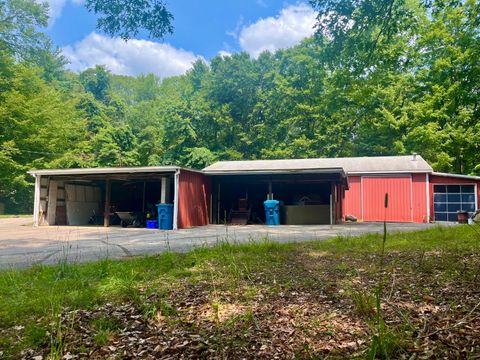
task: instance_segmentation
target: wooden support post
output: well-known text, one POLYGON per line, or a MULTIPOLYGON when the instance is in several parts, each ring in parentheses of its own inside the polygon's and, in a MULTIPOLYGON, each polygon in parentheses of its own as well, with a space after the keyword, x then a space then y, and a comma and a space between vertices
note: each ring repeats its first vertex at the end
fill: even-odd
POLYGON ((217 214, 216 223, 219 224, 220 224, 220 212, 221 198, 220 200, 221 191, 220 182, 218 183, 217 196, 217 214))
POLYGON ((48 196, 47 203, 48 201, 47 208, 46 221, 48 225, 55 225, 56 221, 57 194, 58 190, 57 181, 53 180, 52 179, 49 183, 48 196))
POLYGON ((143 186, 143 190, 142 207, 142 212, 145 212, 146 198, 146 183, 144 180, 143 186))
POLYGON ((332 194, 330 194, 330 225, 333 225, 333 209, 332 194))
POLYGON ((109 227, 110 214, 110 210, 111 190, 111 183, 109 178, 108 177, 105 181, 105 195, 104 214, 104 227, 109 227))
POLYGON ((162 177, 161 180, 161 197, 160 201, 163 205, 164 204, 166 203, 167 187, 167 179, 166 177, 162 177))
POLYGON ((209 206, 209 224, 212 224, 213 222, 213 207, 212 209, 213 203, 213 195, 214 194, 210 193, 209 206))
POLYGON ((180 178, 179 180, 180 174, 180 170, 175 171, 174 180, 174 200, 173 207, 173 230, 177 230, 178 228, 178 223, 179 203, 179 185, 180 178))
POLYGON ((267 200, 273 200, 272 185, 272 181, 269 181, 268 186, 268 195, 267 200))
POLYGON ((35 179, 34 200, 34 211, 33 216, 34 226, 39 226, 40 203, 40 199, 41 195, 40 196, 41 188, 41 183, 40 185, 41 180, 41 176, 39 175, 35 175, 35 179))

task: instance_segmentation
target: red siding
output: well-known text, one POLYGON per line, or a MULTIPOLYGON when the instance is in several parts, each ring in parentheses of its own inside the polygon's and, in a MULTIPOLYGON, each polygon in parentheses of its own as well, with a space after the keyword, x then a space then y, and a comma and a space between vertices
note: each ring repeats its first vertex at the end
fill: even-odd
POLYGON ((178 213, 178 228, 187 228, 195 226, 209 225, 210 188, 210 178, 200 173, 185 170, 181 170, 179 177, 179 187, 178 192, 179 196, 178 213))
POLYGON ((333 219, 332 219, 334 223, 335 224, 339 223, 342 219, 343 207, 343 192, 344 186, 341 184, 333 184, 332 182, 331 189, 332 196, 334 203, 334 210, 333 219))
POLYGON ((413 205, 412 203, 413 215, 413 221, 417 223, 424 222, 428 222, 427 205, 427 191, 426 180, 427 174, 412 174, 412 197, 413 205))
POLYGON ((344 216, 348 215, 352 215, 356 217, 356 218, 360 220, 362 219, 361 200, 361 176, 353 176, 349 178, 349 190, 345 190, 345 196, 344 200, 343 213, 344 216))
POLYGON ((363 221, 383 221, 383 220, 399 222, 412 222, 412 185, 410 176, 396 176, 382 177, 362 177, 362 184, 363 221), (389 197, 388 209, 384 209, 384 199, 387 192, 389 197))
POLYGON ((433 185, 436 184, 476 184, 477 198, 477 204, 480 204, 480 191, 479 193, 480 182, 479 180, 471 179, 465 179, 453 177, 430 175, 429 179, 430 181, 429 187, 430 205, 430 209, 431 219, 434 220, 434 215, 433 192, 433 185))

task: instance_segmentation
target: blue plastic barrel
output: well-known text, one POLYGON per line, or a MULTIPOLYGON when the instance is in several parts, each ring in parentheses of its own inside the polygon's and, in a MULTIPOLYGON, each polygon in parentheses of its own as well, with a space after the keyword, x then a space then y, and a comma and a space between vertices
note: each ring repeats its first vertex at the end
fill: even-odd
POLYGON ((265 202, 264 200, 264 205, 266 217, 266 224, 269 225, 279 225, 280 223, 280 211, 279 201, 277 200, 266 200, 265 202))
POLYGON ((157 204, 158 218, 158 228, 164 230, 169 230, 173 229, 173 204, 157 204))

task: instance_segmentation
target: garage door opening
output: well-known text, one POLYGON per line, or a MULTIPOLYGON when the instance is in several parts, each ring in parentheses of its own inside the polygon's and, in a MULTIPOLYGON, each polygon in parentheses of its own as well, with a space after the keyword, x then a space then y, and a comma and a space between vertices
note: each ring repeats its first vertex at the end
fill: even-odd
POLYGON ((477 199, 475 185, 465 184, 444 184, 446 185, 435 184, 433 187, 434 215, 434 220, 440 222, 455 222, 458 220, 457 215, 457 211, 467 211, 471 215, 475 212, 477 207, 476 200, 477 199))
MULTIPOLYGON (((45 200, 45 206, 47 210, 44 216, 49 225, 72 225, 77 226, 98 225, 104 225, 106 216, 108 216, 108 226, 131 226, 144 227, 147 219, 155 219, 157 215, 157 204, 162 202, 162 179, 134 180, 84 180, 80 181, 74 180, 58 180, 50 177, 48 189, 52 191, 54 183, 57 189, 57 195, 56 199, 48 191, 45 200), (49 202, 56 202, 56 205, 49 206, 49 202)), ((167 203, 172 203, 173 199, 170 194, 173 194, 173 181, 167 181, 166 197, 163 201, 167 203)))
POLYGON ((174 216, 169 218, 174 222, 171 226, 176 225, 175 208, 178 175, 178 168, 162 167, 156 168, 119 168, 44 170, 36 172, 35 201, 34 221, 36 225, 61 225, 84 226, 92 225, 145 227, 148 220, 155 220, 157 216, 157 203, 172 204, 174 216))
POLYGON ((266 220, 263 201, 270 199, 278 200, 280 204, 280 224, 287 225, 297 225, 330 224, 335 222, 341 205, 341 191, 342 185, 338 178, 334 179, 330 176, 320 175, 307 175, 294 174, 290 175, 281 175, 219 176, 214 179, 212 195, 213 223, 242 225, 253 224, 264 224, 266 220))
POLYGON ((373 177, 364 176, 362 179, 362 197, 363 221, 378 221, 407 222, 413 222, 412 201, 412 180, 410 176, 391 176, 387 177, 381 176, 371 176, 373 177), (384 208, 385 194, 389 195, 389 205, 387 209, 384 208))

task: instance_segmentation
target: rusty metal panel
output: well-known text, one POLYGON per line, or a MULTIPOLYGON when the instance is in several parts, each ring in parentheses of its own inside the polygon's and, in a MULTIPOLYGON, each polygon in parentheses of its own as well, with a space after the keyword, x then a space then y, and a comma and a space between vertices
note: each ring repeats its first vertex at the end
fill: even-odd
POLYGON ((178 213, 178 228, 187 228, 195 226, 199 226, 208 225, 209 221, 210 183, 210 178, 200 173, 190 171, 181 169, 179 177, 179 191, 178 204, 179 208, 178 213))
POLYGON ((394 176, 382 177, 362 177, 362 191, 363 221, 383 221, 385 220, 395 222, 413 222, 412 201, 412 180, 411 176, 394 176), (389 197, 388 210, 384 206, 384 199, 387 192, 389 197))
POLYGON ((361 176, 349 176, 348 181, 349 179, 349 189, 345 190, 345 194, 343 210, 343 218, 347 215, 352 215, 356 217, 356 218, 360 220, 362 219, 361 200, 361 176))

